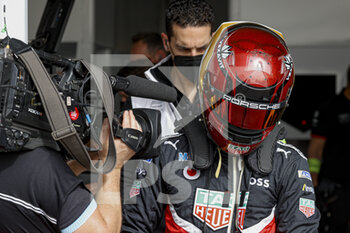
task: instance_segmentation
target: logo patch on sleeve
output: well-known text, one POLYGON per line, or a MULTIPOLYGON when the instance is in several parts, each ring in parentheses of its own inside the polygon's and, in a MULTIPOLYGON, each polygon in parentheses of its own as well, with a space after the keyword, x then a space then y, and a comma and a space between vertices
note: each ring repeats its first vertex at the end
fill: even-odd
POLYGON ((308 186, 305 184, 304 183, 302 190, 302 191, 307 192, 309 192, 315 194, 314 188, 312 186, 308 186))
POLYGON ((299 210, 308 218, 315 214, 315 204, 314 200, 312 200, 304 198, 300 198, 299 201, 299 210))
POLYGON ((304 170, 298 170, 298 177, 301 178, 309 179, 311 182, 312 180, 311 176, 309 172, 304 170))

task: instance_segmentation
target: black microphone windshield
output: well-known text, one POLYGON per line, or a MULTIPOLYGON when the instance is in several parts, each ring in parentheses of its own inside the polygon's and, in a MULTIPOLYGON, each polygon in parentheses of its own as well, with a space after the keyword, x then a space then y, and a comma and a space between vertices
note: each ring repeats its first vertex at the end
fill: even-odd
POLYGON ((125 78, 129 83, 127 87, 124 90, 126 93, 132 96, 147 98, 165 101, 169 102, 173 102, 176 101, 177 97, 177 92, 174 88, 158 82, 154 82, 134 75, 130 75, 125 78))

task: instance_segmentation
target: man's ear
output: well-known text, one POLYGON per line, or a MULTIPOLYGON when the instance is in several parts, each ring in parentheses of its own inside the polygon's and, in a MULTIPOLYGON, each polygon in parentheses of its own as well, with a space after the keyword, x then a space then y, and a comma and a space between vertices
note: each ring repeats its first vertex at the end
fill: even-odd
POLYGON ((169 39, 167 35, 168 34, 162 33, 161 32, 161 36, 163 43, 164 49, 168 52, 170 52, 169 45, 170 47, 169 43, 169 39))
POLYGON ((165 51, 161 49, 159 49, 156 53, 154 57, 156 58, 154 59, 156 59, 154 63, 156 64, 157 63, 167 56, 167 55, 166 51, 165 51))

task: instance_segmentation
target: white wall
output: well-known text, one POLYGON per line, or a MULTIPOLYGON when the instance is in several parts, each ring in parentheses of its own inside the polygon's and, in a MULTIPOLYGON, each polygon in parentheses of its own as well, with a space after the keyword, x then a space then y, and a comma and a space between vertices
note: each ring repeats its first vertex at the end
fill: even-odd
MULTIPOLYGON (((5 12, 6 17, 7 29, 10 37, 19 39, 25 42, 29 41, 28 40, 28 26, 27 22, 28 14, 28 9, 27 0, 0 0, 0 31, 4 28, 4 24, 3 5, 6 4, 6 14, 5 12)), ((0 39, 6 37, 6 32, 0 32, 0 39)))

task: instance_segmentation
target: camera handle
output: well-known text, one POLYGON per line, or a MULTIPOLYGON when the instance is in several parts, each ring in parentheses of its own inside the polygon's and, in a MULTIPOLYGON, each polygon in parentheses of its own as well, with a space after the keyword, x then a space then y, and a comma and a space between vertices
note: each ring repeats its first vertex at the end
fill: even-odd
POLYGON ((137 153, 138 152, 145 146, 146 142, 146 135, 142 132, 138 130, 130 128, 122 128, 121 124, 116 120, 114 118, 113 123, 113 128, 114 136, 119 138, 128 146, 134 151, 137 153))

